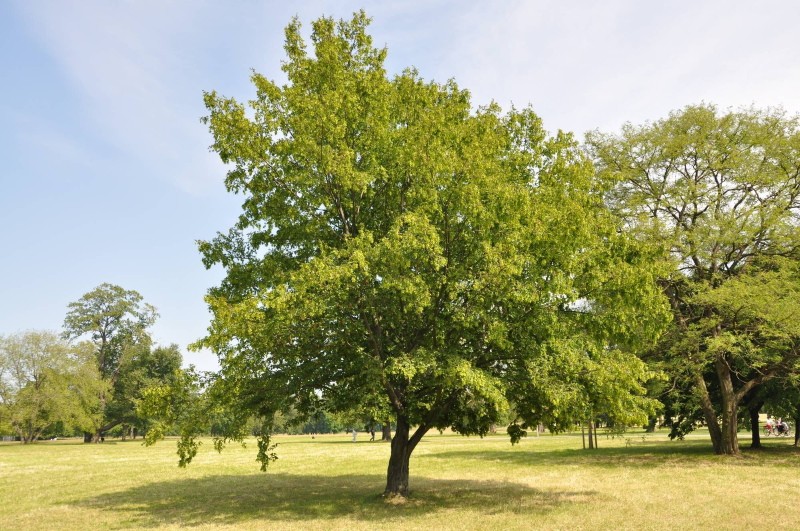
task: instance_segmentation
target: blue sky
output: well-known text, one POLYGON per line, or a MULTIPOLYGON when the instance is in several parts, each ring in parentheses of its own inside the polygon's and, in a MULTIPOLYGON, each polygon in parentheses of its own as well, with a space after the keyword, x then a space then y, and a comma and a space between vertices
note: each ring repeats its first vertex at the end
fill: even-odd
MULTIPOLYGON (((517 1, 310 1, 293 4, 283 1, 190 1, 0 0, 0 259, 0 335, 27 329, 60 329, 68 304, 104 281, 139 291, 162 315, 153 332, 158 343, 186 345, 202 336, 210 320, 202 296, 223 276, 220 270, 205 271, 194 241, 228 229, 235 219, 242 199, 224 192, 224 168, 207 149, 212 139, 199 119, 203 115, 202 90, 212 90, 247 101, 253 94, 249 81, 251 68, 279 81, 284 27, 295 14, 306 24, 322 14, 342 18, 363 6, 374 20, 371 30, 377 45, 387 45, 390 73, 414 64, 426 79, 453 79, 472 92, 475 104, 531 105, 551 130, 566 129, 581 135, 592 128, 615 132, 626 121, 638 123, 663 117, 671 110, 704 101, 724 107, 781 106, 793 114, 800 112, 800 46, 795 32, 800 18, 800 2, 730 0, 647 2, 633 0, 517 1)), ((217 366, 211 353, 185 353, 186 361, 206 370, 217 366)))

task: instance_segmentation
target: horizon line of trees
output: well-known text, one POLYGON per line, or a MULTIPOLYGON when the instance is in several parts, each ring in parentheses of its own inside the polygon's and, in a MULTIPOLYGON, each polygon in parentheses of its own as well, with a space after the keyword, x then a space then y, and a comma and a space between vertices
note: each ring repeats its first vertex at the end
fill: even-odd
POLYGON ((143 302, 141 294, 105 282, 69 305, 62 332, 29 330, 0 337, 0 433, 13 433, 23 443, 59 436, 82 434, 85 442, 98 442, 107 434, 135 437, 147 431, 151 421, 137 409, 145 388, 171 383, 181 371, 182 356, 178 345, 161 346, 154 344, 148 330, 158 317, 155 308, 143 302))

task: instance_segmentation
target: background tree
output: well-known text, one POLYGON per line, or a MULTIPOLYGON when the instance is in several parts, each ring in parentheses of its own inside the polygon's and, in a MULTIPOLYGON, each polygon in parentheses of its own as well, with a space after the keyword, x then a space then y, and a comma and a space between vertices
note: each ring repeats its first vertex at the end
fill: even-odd
POLYGON ((142 343, 129 346, 125 349, 120 359, 119 377, 114 381, 113 395, 114 400, 107 404, 106 418, 120 421, 124 428, 131 431, 133 435, 146 430, 148 425, 148 419, 137 412, 137 403, 142 397, 143 390, 155 386, 169 384, 176 378, 176 373, 181 369, 182 357, 179 346, 174 344, 167 347, 158 346, 152 347, 148 344, 142 343))
MULTIPOLYGON (((748 406, 753 403, 761 406, 761 410, 767 413, 767 415, 776 419, 781 418, 788 423, 794 431, 795 447, 800 439, 797 428, 800 422, 800 378, 795 377, 774 379, 759 387, 756 393, 749 397, 748 406)), ((763 429, 764 424, 751 417, 751 429, 755 433, 763 429)), ((761 447, 759 436, 759 444, 754 447, 761 447)))
MULTIPOLYGON (((797 120, 779 112, 750 110, 720 114, 713 106, 690 106, 660 121, 639 127, 626 125, 619 136, 592 134, 587 140, 601 173, 619 182, 609 199, 625 218, 633 235, 662 244, 674 261, 674 271, 659 281, 673 308, 674 328, 659 345, 658 354, 674 377, 682 381, 678 388, 692 388, 710 431, 716 453, 738 455, 737 414, 744 398, 763 382, 796 374, 800 342, 800 318, 797 310, 800 185, 800 136, 797 120)), ((683 403, 690 406, 692 399, 683 397, 683 403)))
POLYGON ((66 430, 87 428, 93 424, 99 414, 98 395, 104 387, 92 358, 91 344, 70 345, 54 333, 45 331, 28 331, 0 339, 0 408, 4 422, 12 428, 24 443, 34 442, 44 431, 58 423, 66 430))
POLYGON ((157 319, 156 309, 143 301, 142 297, 138 292, 124 289, 119 286, 105 283, 84 295, 77 301, 69 304, 64 324, 64 337, 70 339, 86 336, 94 343, 96 362, 102 378, 108 385, 109 390, 99 395, 103 413, 101 421, 91 432, 86 434, 85 441, 97 442, 102 433, 120 424, 133 414, 131 396, 127 396, 129 384, 126 380, 130 368, 136 367, 135 358, 150 352, 152 341, 147 330, 157 319))
MULTIPOLYGON (((225 181, 229 190, 246 196, 238 222, 229 232, 199 245, 206 265, 222 264, 228 275, 206 298, 214 315, 208 336, 197 344, 217 352, 222 368, 216 385, 237 410, 269 417, 290 403, 300 411, 348 411, 383 400, 392 411, 396 426, 387 472, 386 495, 408 495, 409 457, 427 430, 450 427, 461 434, 485 434, 527 387, 514 385, 535 377, 539 367, 562 355, 562 339, 580 334, 602 363, 605 345, 624 345, 654 337, 668 314, 649 267, 652 257, 647 248, 621 234, 616 221, 607 210, 592 166, 568 134, 547 135, 535 113, 527 109, 502 114, 496 105, 473 110, 467 93, 453 83, 425 82, 411 69, 389 80, 383 66, 386 50, 373 48, 363 11, 348 21, 316 20, 311 27, 312 53, 308 53, 297 20, 287 26, 284 69, 289 81, 282 87, 254 73, 257 94, 248 113, 240 103, 213 93, 205 94, 214 149, 231 168, 225 181)), ((532 400, 527 413, 537 414, 532 400)))
POLYGON ((573 429, 577 421, 589 430, 590 449, 596 447, 592 436, 600 416, 609 427, 621 432, 629 426, 641 425, 661 407, 658 401, 648 397, 644 384, 655 377, 645 364, 633 352, 602 345, 576 334, 554 344, 558 355, 551 356, 548 363, 539 365, 531 374, 514 385, 525 391, 519 394, 524 398, 515 403, 518 419, 526 419, 518 425, 511 428, 522 437, 529 426, 545 425, 552 433, 573 429))

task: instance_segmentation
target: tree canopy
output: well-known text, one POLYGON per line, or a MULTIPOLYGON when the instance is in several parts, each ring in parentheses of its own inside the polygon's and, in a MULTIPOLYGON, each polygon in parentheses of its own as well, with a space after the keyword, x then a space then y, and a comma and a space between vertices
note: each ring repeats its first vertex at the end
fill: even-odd
POLYGON ((738 454, 737 413, 743 399, 757 387, 772 379, 796 376, 800 368, 800 319, 798 310, 800 223, 800 130, 798 120, 777 111, 747 110, 721 113, 711 105, 698 105, 672 113, 668 118, 641 126, 626 125, 619 135, 590 134, 588 143, 603 175, 618 181, 609 198, 636 237, 660 243, 673 259, 673 273, 661 277, 660 283, 671 304, 674 316, 673 327, 652 355, 679 381, 678 389, 693 389, 695 401, 683 394, 676 412, 692 419, 692 409, 703 412, 717 453, 738 454))
POLYGON ((46 429, 59 423, 66 428, 88 429, 96 422, 100 412, 99 396, 105 387, 95 366, 91 345, 87 343, 71 345, 52 332, 44 331, 26 331, 0 339, 0 426, 7 424, 25 444, 35 441, 46 429))
POLYGON ((84 295, 77 301, 69 304, 69 309, 64 322, 64 337, 68 339, 88 337, 94 345, 96 364, 102 378, 107 384, 107 390, 100 394, 102 414, 100 421, 86 437, 96 442, 104 432, 124 422, 134 422, 136 418, 135 402, 143 386, 171 378, 175 369, 179 368, 181 357, 176 347, 152 351, 153 345, 148 330, 158 317, 155 307, 145 302, 139 293, 113 284, 104 283, 84 295))
POLYGON ((274 412, 291 405, 307 413, 321 406, 330 411, 345 411, 360 405, 392 410, 397 425, 387 475, 386 495, 408 494, 408 457, 427 430, 450 427, 462 434, 485 434, 513 401, 521 405, 520 423, 553 418, 562 398, 534 384, 558 362, 587 358, 600 365, 613 353, 615 362, 641 366, 625 348, 650 342, 667 320, 668 310, 654 282, 653 249, 621 232, 616 218, 606 209, 603 192, 607 187, 569 134, 548 135, 532 109, 502 111, 495 105, 473 109, 469 94, 453 82, 425 82, 413 68, 390 78, 383 67, 387 49, 375 48, 367 31, 368 19, 362 11, 346 22, 323 17, 312 24, 310 52, 296 20, 287 27, 283 86, 253 73, 256 95, 248 106, 210 91, 205 97, 214 150, 229 167, 225 186, 245 199, 237 225, 200 246, 206 266, 223 265, 227 277, 206 297, 214 316, 208 335, 196 345, 216 351, 222 364, 217 384, 238 411, 260 414, 268 421, 274 412))
POLYGON ((85 294, 77 301, 70 303, 64 323, 64 337, 70 339, 87 336, 94 342, 97 348, 98 365, 102 374, 105 379, 112 379, 119 368, 119 363, 125 348, 130 344, 149 340, 145 331, 154 323, 158 316, 155 307, 143 302, 143 297, 136 291, 126 290, 119 286, 107 283, 103 283, 93 290, 85 294))

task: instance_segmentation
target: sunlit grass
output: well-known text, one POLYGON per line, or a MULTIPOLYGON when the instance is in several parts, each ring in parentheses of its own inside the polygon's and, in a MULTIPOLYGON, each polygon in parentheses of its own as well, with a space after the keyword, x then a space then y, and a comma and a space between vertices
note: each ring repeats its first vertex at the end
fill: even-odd
MULTIPOLYGON (((582 451, 580 435, 529 437, 513 448, 504 435, 482 439, 433 434, 423 440, 411 460, 411 498, 406 504, 388 504, 381 499, 390 445, 366 440, 363 434, 355 444, 346 435, 278 437, 280 458, 266 474, 259 472, 254 447, 230 446, 219 456, 207 442, 187 469, 178 469, 174 442, 167 441, 146 449, 137 441, 107 441, 99 445, 85 445, 77 441, 44 442, 33 445, 0 444, 0 529, 122 529, 126 528, 329 529, 387 528, 392 529, 586 529, 609 528, 640 529, 743 529, 765 525, 769 512, 788 525, 800 518, 796 497, 800 489, 800 454, 789 439, 767 440, 762 451, 745 451, 742 459, 713 456, 706 434, 697 434, 684 441, 669 442, 664 434, 600 440, 600 450, 582 451)), ((742 433, 742 447, 750 443, 742 433)))

